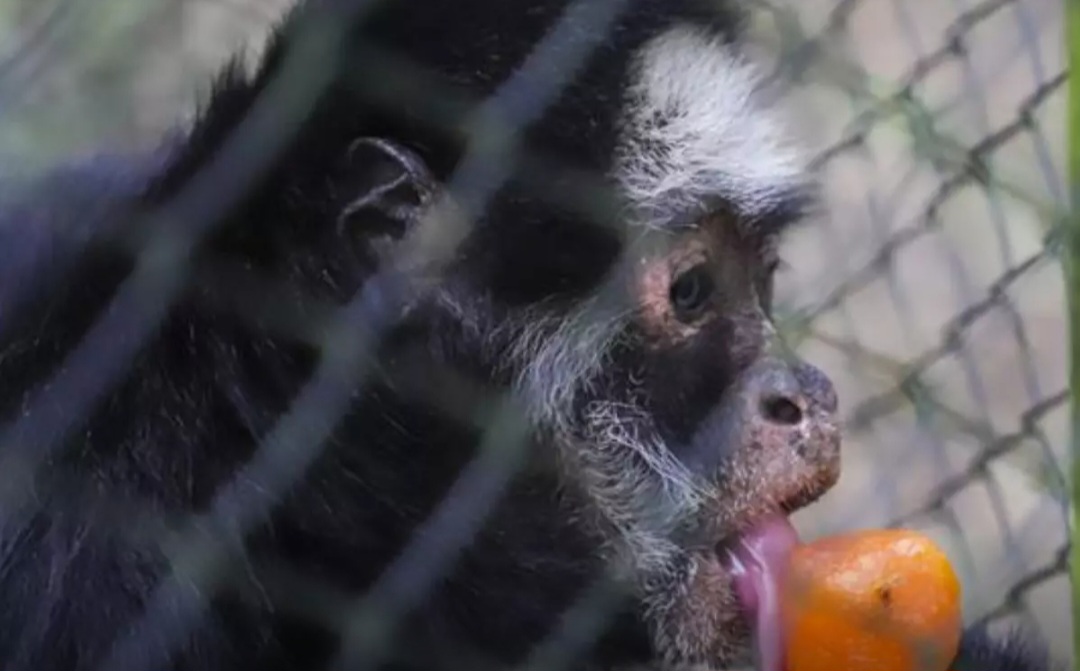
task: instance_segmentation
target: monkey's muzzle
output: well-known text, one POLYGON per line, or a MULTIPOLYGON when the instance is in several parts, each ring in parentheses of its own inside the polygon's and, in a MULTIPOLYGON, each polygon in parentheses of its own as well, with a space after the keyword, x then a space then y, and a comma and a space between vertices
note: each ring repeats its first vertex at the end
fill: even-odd
POLYGON ((724 484, 725 500, 745 501, 742 507, 728 513, 723 523, 724 541, 715 549, 754 637, 760 671, 782 671, 783 648, 779 594, 780 581, 790 553, 800 538, 786 516, 820 497, 838 481, 840 448, 836 394, 829 379, 817 369, 804 363, 764 357, 744 372, 729 393, 726 401, 705 430, 703 439, 715 445, 719 435, 724 449, 717 471, 724 484))

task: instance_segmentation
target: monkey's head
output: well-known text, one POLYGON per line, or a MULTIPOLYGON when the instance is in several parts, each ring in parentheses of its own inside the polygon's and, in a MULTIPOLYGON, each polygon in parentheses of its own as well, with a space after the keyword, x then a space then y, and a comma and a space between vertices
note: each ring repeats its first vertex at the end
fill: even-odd
MULTIPOLYGON (((691 2, 639 2, 618 19, 609 39, 535 122, 525 127, 506 181, 485 205, 424 310, 445 361, 463 363, 489 382, 515 390, 533 420, 537 458, 556 463, 560 495, 577 501, 579 514, 566 522, 601 540, 597 553, 628 569, 656 654, 672 666, 730 663, 756 637, 763 655, 775 653, 775 573, 794 537, 785 515, 815 500, 836 482, 840 469, 837 400, 830 382, 820 371, 783 353, 770 322, 782 232, 802 215, 814 192, 772 111, 758 99, 756 70, 739 50, 731 18, 691 2)), ((432 53, 426 65, 487 95, 521 64, 528 51, 499 44, 499 21, 521 12, 508 6, 456 36, 458 49, 504 49, 510 52, 484 62, 483 76, 432 53)), ((458 165, 435 166, 432 158, 422 158, 442 183, 458 165)), ((563 3, 539 3, 535 11, 554 21, 563 3)))
MULTIPOLYGON (((451 90, 488 101, 486 107, 401 104, 389 97, 384 112, 365 115, 365 130, 385 140, 356 145, 357 154, 400 170, 386 185, 413 183, 424 206, 462 200, 473 222, 450 261, 433 273, 411 319, 440 363, 517 397, 532 421, 531 458, 555 474, 547 499, 572 502, 572 513, 557 523, 594 542, 584 561, 606 559, 626 573, 656 657, 670 667, 726 665, 755 646, 766 656, 776 654, 775 574, 794 536, 785 516, 817 499, 838 480, 840 465, 837 398, 823 373, 783 352, 772 326, 773 287, 784 229, 801 219, 815 191, 773 110, 760 97, 758 72, 738 45, 738 22, 714 3, 695 0, 642 0, 626 3, 609 27, 582 26, 606 13, 557 0, 532 3, 430 0, 418 11, 410 3, 388 2, 365 23, 366 36, 385 58, 362 73, 390 72, 395 63, 421 68, 434 93, 451 90), (580 14, 565 40, 599 34, 599 47, 578 67, 562 58, 577 48, 555 49, 553 64, 539 66, 538 87, 549 77, 558 94, 529 101, 513 81, 533 59, 553 58, 537 45, 566 12, 580 14), (470 155, 442 136, 446 128, 478 130, 528 115, 506 159, 470 155), (502 177, 493 193, 465 193, 486 174, 502 177), (451 118, 431 123, 432 109, 451 118)), ((357 202, 390 213, 404 213, 396 185, 357 202)))

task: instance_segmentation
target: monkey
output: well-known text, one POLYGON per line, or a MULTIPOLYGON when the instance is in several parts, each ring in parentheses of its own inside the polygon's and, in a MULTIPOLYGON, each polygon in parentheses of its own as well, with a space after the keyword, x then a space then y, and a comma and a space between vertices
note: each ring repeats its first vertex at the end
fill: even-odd
MULTIPOLYGON (((0 216, 0 473, 0 665, 5 671, 117 669, 508 669, 520 665, 589 669, 719 670, 746 663, 777 670, 781 653, 774 591, 783 556, 799 538, 788 517, 827 494, 842 472, 839 399, 826 373, 787 350, 775 330, 772 301, 784 234, 817 207, 818 189, 778 110, 761 97, 762 73, 745 47, 746 8, 733 0, 308 0, 287 13, 253 70, 232 62, 222 69, 196 119, 143 152, 98 152, 5 188, 0 216)), ((996 639, 975 628, 965 634, 955 669, 1048 671, 1042 646, 1018 636, 996 639)))

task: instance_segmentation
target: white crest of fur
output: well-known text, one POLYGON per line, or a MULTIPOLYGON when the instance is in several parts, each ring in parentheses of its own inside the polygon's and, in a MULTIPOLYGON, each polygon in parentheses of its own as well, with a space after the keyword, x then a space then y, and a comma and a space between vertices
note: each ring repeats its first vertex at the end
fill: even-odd
POLYGON ((753 95, 759 80, 757 69, 718 38, 697 27, 680 24, 650 41, 638 56, 626 115, 622 124, 622 139, 615 174, 634 207, 647 213, 645 225, 664 226, 673 217, 698 214, 709 199, 722 198, 743 214, 750 217, 771 206, 778 195, 801 185, 804 176, 801 155, 781 134, 782 123, 770 111, 758 106, 753 95))

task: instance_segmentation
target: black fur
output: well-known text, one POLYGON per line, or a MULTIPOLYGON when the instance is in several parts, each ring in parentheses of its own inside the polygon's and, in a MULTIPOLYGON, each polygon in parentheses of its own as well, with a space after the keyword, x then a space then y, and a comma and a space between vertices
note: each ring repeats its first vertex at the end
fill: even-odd
POLYGON ((1032 632, 1017 627, 1003 635, 991 636, 986 625, 972 627, 964 632, 957 658, 949 668, 956 671, 1065 671, 1065 667, 1052 661, 1047 653, 1043 642, 1032 632))
MULTIPOLYGON (((100 159, 62 171, 5 204, 0 239, 0 413, 9 429, 1 457, 19 484, 0 496, 0 669, 70 671, 98 668, 151 605, 170 571, 160 542, 192 529, 184 521, 211 512, 217 494, 246 463, 320 366, 316 340, 333 322, 332 312, 382 276, 387 249, 409 232, 384 208, 340 216, 381 177, 373 162, 349 153, 358 138, 391 138, 440 184, 458 168, 472 111, 512 74, 569 4, 569 0, 375 2, 325 67, 328 85, 283 128, 292 134, 266 167, 239 175, 253 164, 229 158, 227 146, 302 48, 304 29, 313 20, 347 21, 349 2, 315 2, 291 15, 253 78, 228 68, 195 126, 144 156, 100 159), (66 377, 66 361, 135 270, 151 268, 137 257, 164 234, 198 235, 177 298, 82 417, 32 403, 67 382, 85 392, 98 380, 66 377), (220 159, 236 193, 215 182, 195 200, 185 191, 220 159), (426 84, 410 91, 406 75, 389 75, 382 57, 420 68, 426 84), (387 95, 433 95, 439 100, 387 103, 387 95)), ((174 669, 314 669, 333 658, 340 642, 326 624, 374 584, 439 505, 475 450, 492 398, 509 380, 492 366, 507 352, 496 336, 477 343, 466 325, 414 295, 408 286, 402 304, 413 308, 379 348, 380 375, 354 399, 305 475, 242 541, 225 547, 234 559, 209 587, 182 587, 161 610, 166 618, 140 636, 135 657, 174 669), (449 416, 417 394, 455 401, 462 415, 449 416), (191 600, 207 599, 205 612, 188 622, 182 617, 191 600)), ((596 288, 620 250, 619 233, 593 223, 570 202, 550 198, 577 190, 576 174, 610 169, 630 55, 675 20, 690 20, 733 39, 739 26, 735 13, 706 0, 634 0, 622 11, 601 48, 525 133, 523 143, 537 155, 558 158, 559 171, 538 174, 527 164, 515 164, 450 266, 463 305, 491 323, 537 301, 567 302, 596 288)), ((434 578, 432 590, 393 632, 383 668, 473 668, 518 663, 562 624, 561 617, 601 573, 595 532, 577 522, 582 508, 543 455, 534 455, 494 506, 477 537, 434 578)), ((656 652, 633 603, 622 604, 573 663, 578 669, 648 663, 656 652)), ((1046 665, 1006 647, 988 659, 980 646, 968 648, 986 671, 1043 671, 1046 665)), ((714 378, 690 386, 724 387, 728 371, 714 378)), ((402 208, 425 194, 398 194, 402 208)), ((394 312, 396 293, 383 306, 394 312)), ((126 338, 120 329, 103 340, 126 338)))

